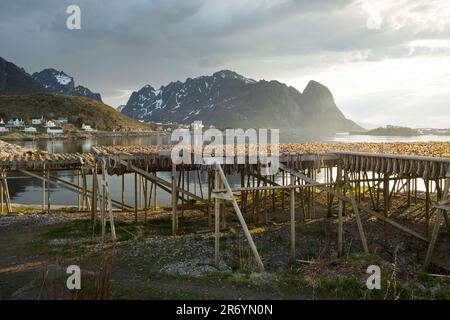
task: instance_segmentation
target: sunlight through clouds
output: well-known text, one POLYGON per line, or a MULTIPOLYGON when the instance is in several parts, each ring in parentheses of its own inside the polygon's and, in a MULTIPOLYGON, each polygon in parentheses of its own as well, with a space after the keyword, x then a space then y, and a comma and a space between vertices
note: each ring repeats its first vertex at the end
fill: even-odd
POLYGON ((370 29, 380 29, 383 27, 391 28, 395 30, 407 27, 412 28, 417 32, 429 31, 438 32, 444 31, 450 24, 450 2, 445 0, 430 0, 426 1, 418 0, 358 0, 354 3, 360 7, 367 15, 367 27, 370 29))

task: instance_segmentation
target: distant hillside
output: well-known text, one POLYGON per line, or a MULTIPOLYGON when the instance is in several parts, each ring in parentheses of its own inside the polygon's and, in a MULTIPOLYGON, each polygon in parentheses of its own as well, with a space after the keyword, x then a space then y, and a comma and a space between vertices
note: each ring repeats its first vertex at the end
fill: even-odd
POLYGON ((21 94, 29 94, 39 92, 45 92, 46 90, 40 83, 36 81, 26 72, 21 68, 12 63, 7 61, 0 57, 0 95, 21 94))
POLYGON ((419 130, 414 129, 406 127, 388 125, 385 127, 381 127, 367 131, 363 134, 373 135, 384 136, 415 136, 420 135, 420 134, 419 130))
POLYGON ((49 118, 67 117, 69 122, 79 124, 84 123, 92 125, 95 129, 107 131, 116 130, 134 131, 149 130, 150 126, 129 118, 118 112, 113 108, 100 102, 91 99, 79 97, 74 97, 45 93, 39 93, 30 95, 8 95, 0 96, 0 118, 6 119, 13 118, 19 118, 26 119, 43 116, 49 118))
POLYGON ((275 128, 328 133, 363 130, 360 126, 345 117, 336 105, 329 89, 318 82, 310 81, 303 93, 278 81, 253 80, 228 70, 222 70, 210 76, 202 76, 193 79, 189 78, 184 82, 176 81, 156 89, 148 85, 133 93, 126 105, 121 112, 133 118, 156 122, 175 122, 189 124, 197 120, 203 121, 206 125, 211 124, 221 127, 250 128, 275 128))

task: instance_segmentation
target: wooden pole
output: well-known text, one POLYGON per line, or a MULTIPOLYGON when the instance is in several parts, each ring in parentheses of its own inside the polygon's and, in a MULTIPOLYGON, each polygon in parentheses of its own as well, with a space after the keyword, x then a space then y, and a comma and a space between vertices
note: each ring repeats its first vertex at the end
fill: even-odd
MULTIPOLYGON (((181 187, 184 191, 185 187, 185 171, 183 167, 180 171, 181 187)), ((184 198, 183 196, 182 205, 182 215, 184 218, 184 213, 185 203, 184 198)))
MULTIPOLYGON (((220 202, 221 200, 215 197, 214 201, 215 205, 214 207, 215 229, 215 264, 216 268, 219 268, 219 258, 220 236, 220 202)), ((216 169, 215 171, 214 186, 216 190, 220 188, 220 175, 218 170, 216 169)))
MULTIPOLYGON (((281 190, 282 200, 282 210, 284 213, 285 207, 285 197, 284 190, 281 190)), ((286 185, 285 184, 285 173, 283 170, 282 175, 282 186, 286 185)))
POLYGON ((134 176, 134 204, 135 222, 139 221, 138 220, 138 189, 137 191, 138 185, 137 178, 137 174, 135 171, 134 176))
POLYGON ((177 233, 178 227, 177 206, 177 179, 176 175, 177 173, 175 164, 172 164, 172 234, 175 236, 177 233))
MULTIPOLYGON (((154 193, 153 197, 154 201, 154 209, 156 212, 157 208, 157 185, 155 182, 154 187, 154 193)), ((157 177, 157 173, 155 170, 155 177, 157 177)))
POLYGON ((208 199, 207 212, 208 224, 208 228, 211 228, 212 222, 210 209, 211 199, 211 179, 212 181, 211 177, 210 172, 207 172, 208 192, 208 199))
MULTIPOLYGON (((290 192, 290 216, 291 246, 291 262, 295 262, 296 251, 295 244, 296 239, 295 230, 295 189, 291 189, 290 192)), ((294 178, 291 174, 291 184, 293 184, 294 178)))
POLYGON ((0 214, 3 215, 4 213, 4 198, 3 181, 3 172, 0 172, 0 214))
POLYGON ((91 211, 91 220, 93 224, 95 224, 97 213, 97 169, 97 165, 95 164, 93 169, 92 172, 92 192, 91 211))
POLYGON ((343 249, 343 202, 340 198, 339 201, 338 220, 338 257, 342 257, 343 249))
POLYGON ((87 175, 83 168, 83 175, 84 193, 84 198, 85 200, 84 205, 86 210, 90 210, 90 206, 88 194, 88 190, 87 175))
MULTIPOLYGON (((384 177, 383 188, 383 197, 384 205, 383 214, 385 218, 388 218, 389 214, 389 175, 385 173, 383 177, 384 177)), ((383 224, 384 236, 384 244, 387 245, 388 239, 388 226, 386 222, 384 220, 383 224)))
MULTIPOLYGON (((359 208, 356 202, 354 193, 351 184, 349 187, 349 196, 357 224, 358 229, 360 236, 364 252, 367 254, 369 253, 367 242, 364 231, 360 215, 359 208)), ((349 179, 348 174, 348 172, 345 172, 345 178, 348 182, 349 179)))
MULTIPOLYGON (((51 207, 51 196, 50 183, 47 183, 47 212, 50 213, 51 207)), ((47 169, 47 178, 49 182, 50 180, 50 169, 47 169)))
POLYGON ((6 204, 7 212, 10 213, 12 212, 11 199, 9 191, 9 189, 6 174, 5 172, 3 179, 3 187, 5 194, 5 200, 6 204))
POLYGON ((428 179, 424 179, 425 188, 426 192, 425 203, 425 233, 428 238, 429 233, 430 213, 430 182, 428 179))
POLYGON ((115 229, 114 220, 112 209, 112 205, 110 192, 109 181, 109 176, 106 171, 105 169, 104 172, 104 177, 106 194, 109 217, 111 234, 112 241, 116 241, 117 238, 115 229))
POLYGON ((121 176, 121 201, 122 211, 124 211, 124 206, 125 190, 125 174, 124 172, 121 176))
POLYGON ((105 175, 104 170, 105 172, 105 167, 102 163, 102 182, 101 180, 102 190, 101 209, 101 228, 102 240, 102 244, 105 240, 106 228, 106 190, 105 179, 105 175))
MULTIPOLYGON (((260 270, 260 271, 264 271, 264 266, 258 252, 250 232, 240 210, 239 206, 236 200, 233 195, 232 190, 227 181, 224 173, 220 165, 216 164, 216 171, 218 171, 221 179, 226 189, 234 208, 244 232, 251 249, 254 255, 256 261, 260 270)), ((215 244, 218 245, 218 243, 215 244)))
POLYGON ((144 183, 144 223, 148 222, 147 221, 148 207, 148 179, 145 178, 144 183))
POLYGON ((139 202, 139 208, 141 208, 141 210, 143 206, 142 205, 142 179, 139 175, 138 180, 138 186, 139 202))
MULTIPOLYGON (((444 216, 447 213, 443 207, 442 209, 438 210, 436 215, 435 222, 432 233, 425 260, 423 270, 427 270, 431 261, 434 250, 435 245, 438 237, 441 223, 444 216)), ((443 194, 440 203, 445 204, 448 202, 449 191, 450 183, 450 176, 449 178, 450 172, 447 170, 447 176, 445 180, 444 185, 443 194)))
MULTIPOLYGON (((81 195, 79 192, 77 195, 77 210, 80 211, 81 209, 80 204, 81 200, 80 202, 81 195)), ((76 173, 77 179, 77 186, 79 190, 80 188, 80 172, 79 169, 76 173)), ((83 191, 84 193, 84 188, 83 191)))
POLYGON ((42 175, 43 178, 42 183, 42 212, 46 211, 45 210, 45 194, 46 190, 45 175, 45 165, 44 163, 42 175))

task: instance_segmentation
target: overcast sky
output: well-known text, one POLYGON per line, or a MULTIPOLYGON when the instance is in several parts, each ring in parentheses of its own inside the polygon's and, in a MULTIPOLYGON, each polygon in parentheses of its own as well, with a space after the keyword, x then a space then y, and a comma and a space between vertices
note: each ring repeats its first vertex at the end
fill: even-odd
POLYGON ((104 101, 113 106, 126 103, 130 93, 146 84, 158 87, 169 82, 212 73, 222 69, 230 69, 253 79, 279 80, 302 91, 311 78, 330 88, 338 105, 347 117, 364 124, 377 125, 393 124, 420 127, 450 127, 450 0, 444 0, 229 0, 225 1, 203 0, 70 0, 0 0, 0 56, 25 68, 30 73, 51 67, 62 70, 75 77, 76 82, 102 94, 104 101), (69 4, 78 4, 81 9, 81 30, 67 30, 66 25, 66 9, 69 4))

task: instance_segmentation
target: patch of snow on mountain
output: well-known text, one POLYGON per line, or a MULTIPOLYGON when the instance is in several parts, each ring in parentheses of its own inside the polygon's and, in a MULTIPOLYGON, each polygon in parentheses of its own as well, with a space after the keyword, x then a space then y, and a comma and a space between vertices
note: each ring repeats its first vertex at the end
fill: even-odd
POLYGON ((70 83, 72 80, 73 79, 63 74, 58 74, 56 75, 55 76, 55 77, 58 83, 62 85, 66 85, 70 83))
POLYGON ((156 103, 155 108, 156 109, 161 109, 162 101, 162 99, 158 99, 157 101, 156 99, 155 105, 156 103))

